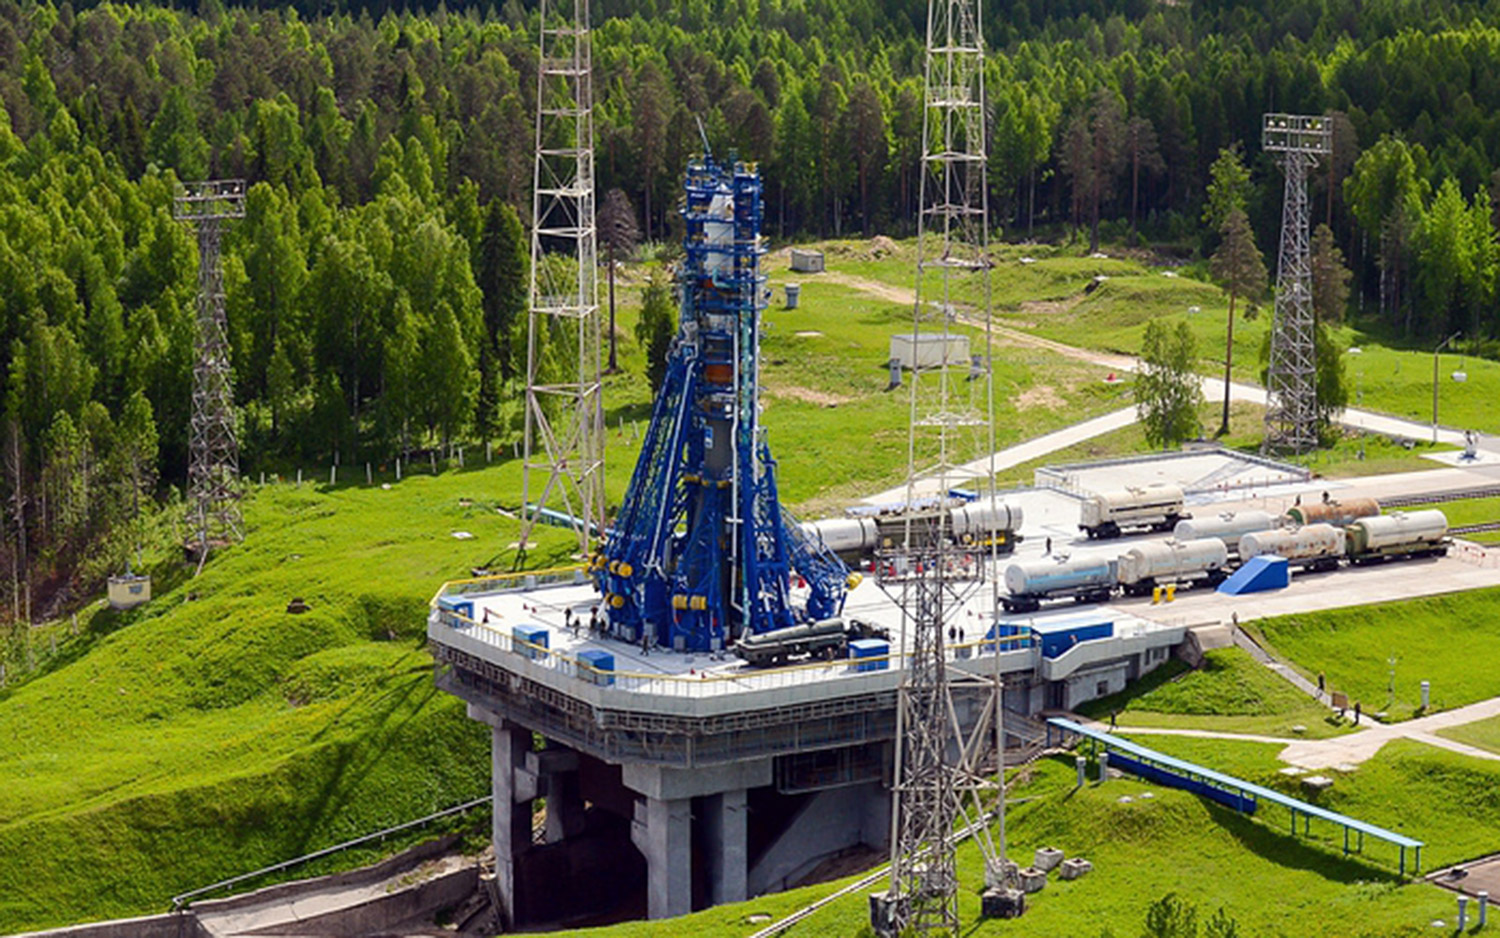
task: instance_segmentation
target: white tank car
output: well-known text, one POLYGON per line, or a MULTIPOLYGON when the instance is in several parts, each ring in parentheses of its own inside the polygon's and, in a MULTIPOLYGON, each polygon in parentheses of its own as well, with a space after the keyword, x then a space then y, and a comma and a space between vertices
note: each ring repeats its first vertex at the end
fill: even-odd
POLYGON ((1228 560, 1228 551, 1223 541, 1214 537, 1183 542, 1172 539, 1145 542, 1132 546, 1118 558, 1118 579, 1128 592, 1135 596, 1148 591, 1160 581, 1179 583, 1196 579, 1220 580, 1228 560))
POLYGON ((1292 564, 1320 569, 1333 569, 1345 551, 1345 535, 1343 530, 1330 524, 1309 524, 1295 529, 1288 528, 1246 533, 1239 540, 1239 555, 1242 560, 1248 560, 1256 556, 1271 554, 1282 557, 1292 564))
POLYGON ((1040 596, 1080 588, 1114 587, 1115 583, 1115 562, 1102 554, 1080 554, 1075 557, 1058 557, 1018 561, 1005 568, 1005 587, 1015 596, 1040 596))
POLYGON ((801 522, 801 528, 806 537, 813 542, 820 542, 836 554, 857 554, 873 550, 879 545, 879 531, 876 522, 869 518, 833 518, 815 521, 801 522))
POLYGON ((1155 483, 1145 486, 1093 493, 1083 499, 1079 526, 1091 538, 1105 538, 1118 536, 1123 527, 1148 527, 1155 530, 1168 530, 1180 519, 1188 516, 1183 512, 1184 494, 1180 487, 1164 483, 1155 483))
POLYGON ((1361 519, 1346 528, 1348 556, 1353 560, 1402 554, 1427 553, 1436 549, 1446 536, 1448 527, 1446 515, 1440 510, 1430 509, 1414 512, 1400 512, 1361 519))
POLYGON ((971 536, 976 539, 1000 531, 1018 531, 1023 524, 1023 512, 1019 506, 1010 506, 998 500, 991 500, 987 502, 973 502, 954 509, 951 515, 952 532, 959 537, 971 536))
POLYGON ((1241 512, 1227 512, 1207 517, 1187 519, 1177 522, 1173 532, 1174 538, 1182 542, 1207 537, 1216 537, 1224 541, 1231 553, 1239 550, 1242 536, 1254 532, 1264 532, 1277 528, 1279 521, 1278 517, 1266 511, 1245 511, 1241 512))

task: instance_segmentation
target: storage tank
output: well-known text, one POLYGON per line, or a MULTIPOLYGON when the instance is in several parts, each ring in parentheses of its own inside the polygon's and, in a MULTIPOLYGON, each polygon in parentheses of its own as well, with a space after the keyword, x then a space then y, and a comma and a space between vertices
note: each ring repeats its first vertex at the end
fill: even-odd
POLYGON ((1400 552, 1400 548, 1407 546, 1419 547, 1438 543, 1446 536, 1448 526, 1446 516, 1441 510, 1430 509, 1414 512, 1396 512, 1391 514, 1364 518, 1350 525, 1347 530, 1350 557, 1376 552, 1387 553, 1400 552))
POLYGON ((1326 560, 1331 563, 1344 554, 1345 536, 1343 530, 1328 524, 1310 524, 1294 529, 1282 529, 1247 533, 1239 540, 1239 553, 1242 560, 1266 554, 1278 555, 1293 563, 1326 560))
POLYGON ((1036 595, 1095 587, 1112 587, 1115 581, 1114 561, 1104 555, 1079 555, 1071 557, 1034 560, 1010 563, 1005 570, 1005 585, 1012 595, 1036 595))
POLYGON ((1374 498, 1356 498, 1345 500, 1338 500, 1294 506, 1285 513, 1294 524, 1300 525, 1318 523, 1326 523, 1341 527, 1346 526, 1361 518, 1381 515, 1380 503, 1374 498))
POLYGON ((1230 551, 1238 550, 1243 535, 1253 532, 1265 532, 1278 527, 1279 518, 1266 511, 1257 511, 1227 512, 1208 517, 1187 519, 1177 522, 1173 534, 1175 540, 1186 541, 1209 537, 1216 537, 1224 541, 1230 551))
POLYGON ((879 533, 877 523, 872 518, 833 518, 800 523, 803 533, 810 541, 819 542, 835 553, 850 554, 873 551, 879 544, 879 533))
POLYGON ((1157 579, 1180 579, 1219 569, 1228 563, 1228 551, 1223 541, 1216 537, 1184 541, 1173 539, 1143 542, 1128 549, 1118 558, 1118 575, 1120 583, 1130 586, 1157 579))
POLYGON ((954 509, 951 516, 952 533, 961 537, 967 535, 981 536, 999 531, 1016 531, 1022 526, 1023 512, 1019 506, 1010 506, 998 500, 992 500, 986 503, 975 502, 954 509))

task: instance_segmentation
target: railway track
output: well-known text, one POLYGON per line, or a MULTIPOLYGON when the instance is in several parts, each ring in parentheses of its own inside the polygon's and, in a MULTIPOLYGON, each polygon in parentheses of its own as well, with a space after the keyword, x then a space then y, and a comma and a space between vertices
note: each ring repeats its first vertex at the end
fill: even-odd
POLYGON ((1450 529, 1451 534, 1458 535, 1494 531, 1500 530, 1500 521, 1487 522, 1460 526, 1456 526, 1450 529))
POLYGON ((1481 488, 1422 493, 1412 495, 1379 499, 1382 507, 1400 508, 1454 501, 1500 497, 1500 485, 1481 488))

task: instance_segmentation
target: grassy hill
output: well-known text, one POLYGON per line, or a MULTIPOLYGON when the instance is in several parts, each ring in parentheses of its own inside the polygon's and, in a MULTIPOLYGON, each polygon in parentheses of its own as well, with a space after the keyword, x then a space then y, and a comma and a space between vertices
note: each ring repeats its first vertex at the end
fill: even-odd
MULTIPOLYGON (((488 740, 455 699, 435 692, 423 637, 426 598, 437 583, 487 561, 514 529, 485 496, 502 470, 411 477, 391 488, 266 486, 247 502, 247 542, 217 554, 199 578, 188 581, 172 559, 156 565, 158 596, 147 606, 123 615, 93 606, 42 673, 0 695, 0 932, 162 909, 171 895, 488 793, 488 740), (312 605, 303 616, 284 611, 294 595, 312 605), (474 540, 454 539, 457 529, 474 533, 474 540)), ((548 532, 545 558, 559 557, 560 532, 548 532)))

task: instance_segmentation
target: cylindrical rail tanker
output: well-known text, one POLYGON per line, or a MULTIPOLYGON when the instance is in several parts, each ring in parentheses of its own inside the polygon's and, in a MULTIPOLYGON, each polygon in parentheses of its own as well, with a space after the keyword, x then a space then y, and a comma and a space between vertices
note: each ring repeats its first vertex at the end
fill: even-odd
POLYGON ((1184 492, 1179 486, 1161 483, 1094 493, 1085 497, 1082 502, 1079 527, 1092 539, 1116 538, 1127 528, 1169 531, 1180 520, 1191 516, 1184 511, 1184 492))
POLYGON ((1346 530, 1347 542, 1347 555, 1352 563, 1362 563, 1398 556, 1429 556, 1447 553, 1447 517, 1441 510, 1429 509, 1415 512, 1401 512, 1365 518, 1350 524, 1346 530))
POLYGON ((1223 541, 1215 536, 1183 542, 1172 539, 1161 541, 1148 541, 1133 545, 1118 558, 1118 581, 1128 594, 1137 595, 1148 593, 1157 585, 1168 583, 1185 584, 1200 580, 1216 585, 1225 578, 1229 552, 1223 541))
POLYGON ((806 537, 812 542, 820 542, 829 550, 846 559, 857 558, 872 552, 880 546, 880 530, 874 518, 830 518, 816 521, 801 522, 801 527, 806 537))
POLYGON ((1227 512, 1212 516, 1187 519, 1177 522, 1172 535, 1179 541, 1187 541, 1207 537, 1216 537, 1222 540, 1231 553, 1239 552, 1242 536, 1254 532, 1263 532, 1275 529, 1279 523, 1279 518, 1267 511, 1227 512))
POLYGON ((1354 498, 1345 500, 1332 500, 1316 503, 1295 505, 1286 512, 1286 516, 1293 524, 1300 525, 1319 523, 1325 523, 1340 527, 1345 527, 1362 518, 1381 515, 1380 503, 1374 498, 1354 498))
POLYGON ((1241 537, 1238 545, 1241 561, 1247 561, 1256 556, 1272 554, 1285 558, 1289 564, 1315 570, 1334 570, 1345 553, 1345 532, 1335 526, 1320 523, 1291 528, 1249 533, 1241 537))
POLYGON ((1005 583, 1010 595, 1001 599, 1006 612, 1034 612, 1045 599, 1070 597, 1079 602, 1107 602, 1116 584, 1116 561, 1101 555, 1078 555, 1070 557, 1057 557, 1011 563, 1005 570, 1005 583))
POLYGON ((1003 553, 1014 549, 1015 533, 1022 527, 1023 513, 1020 506, 1012 506, 998 500, 993 499, 988 501, 976 501, 953 509, 951 513, 951 532, 957 542, 964 545, 995 546, 1003 553))

